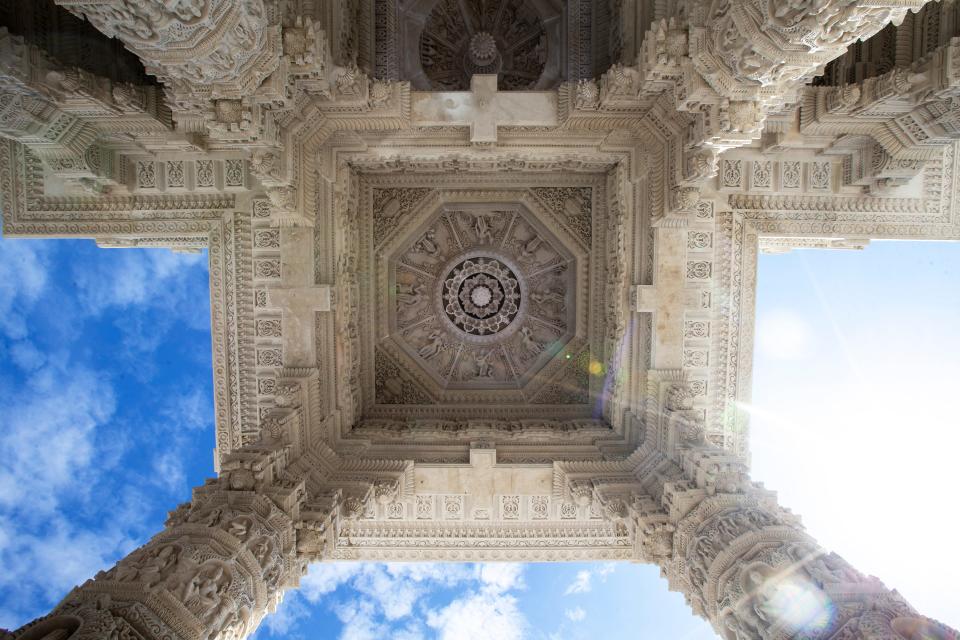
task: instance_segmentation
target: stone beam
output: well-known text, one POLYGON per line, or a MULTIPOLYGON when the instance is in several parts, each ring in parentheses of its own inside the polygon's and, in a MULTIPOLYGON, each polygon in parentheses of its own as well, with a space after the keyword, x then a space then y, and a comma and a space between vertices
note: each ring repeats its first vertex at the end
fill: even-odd
POLYGON ((281 261, 281 284, 268 290, 268 308, 279 309, 281 313, 282 333, 282 360, 285 367, 316 367, 316 313, 332 311, 331 285, 318 285, 314 283, 313 265, 314 261, 313 230, 308 227, 286 227, 280 229, 281 261))
POLYGON ((918 10, 927 0, 874 0, 867 2, 848 0, 768 2, 764 0, 711 0, 697 5, 692 11, 694 25, 690 32, 690 54, 697 72, 716 90, 731 99, 755 99, 764 95, 766 89, 775 89, 769 94, 774 101, 778 91, 787 90, 818 72, 828 62, 844 53, 848 45, 873 35, 890 23, 899 24, 909 10, 918 10))
POLYGON ((470 141, 476 144, 494 144, 497 140, 497 131, 499 126, 555 126, 559 123, 556 92, 498 92, 497 87, 497 75, 472 75, 470 92, 413 92, 412 97, 412 125, 417 126, 435 127, 444 126, 468 126, 470 130, 470 141))
POLYGON ((469 465, 417 465, 414 469, 414 488, 420 494, 464 494, 472 505, 471 518, 489 518, 496 512, 495 498, 499 495, 550 495, 553 474, 551 465, 530 466, 497 465, 495 449, 471 448, 469 465))

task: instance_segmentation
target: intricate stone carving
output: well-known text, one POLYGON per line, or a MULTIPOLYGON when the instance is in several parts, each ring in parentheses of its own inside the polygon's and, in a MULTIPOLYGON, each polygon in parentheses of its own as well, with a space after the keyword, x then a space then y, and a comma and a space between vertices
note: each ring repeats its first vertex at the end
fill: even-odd
POLYGON ((504 0, 486 3, 476 9, 467 10, 465 6, 451 0, 441 0, 433 6, 421 33, 419 47, 420 63, 434 90, 467 90, 470 85, 470 77, 474 74, 498 74, 500 86, 506 89, 532 89, 541 79, 547 59, 547 35, 537 9, 533 3, 526 0, 504 0))
MULTIPOLYGON (((179 637, 148 609, 164 598, 182 603, 202 637, 241 638, 254 629, 267 601, 310 560, 449 558, 637 559, 658 563, 725 638, 790 635, 769 607, 783 572, 865 613, 838 617, 837 637, 943 631, 837 558, 823 554, 769 496, 753 487, 739 458, 708 443, 744 452, 743 419, 729 408, 747 391, 754 259, 760 246, 861 246, 867 236, 958 237, 954 140, 959 129, 953 44, 926 33, 932 48, 907 66, 847 80, 844 88, 798 84, 845 43, 879 28, 884 13, 899 15, 906 6, 719 0, 657 18, 643 42, 622 43, 618 34, 631 19, 610 3, 568 2, 568 21, 553 20, 542 3, 492 2, 472 16, 463 4, 434 3, 428 31, 412 30, 421 78, 459 84, 476 71, 500 71, 503 88, 547 88, 558 78, 556 25, 592 29, 590 19, 617 21, 609 44, 587 52, 572 37, 568 66, 606 73, 547 92, 497 93, 487 77, 468 95, 412 96, 407 85, 372 78, 366 4, 336 3, 316 21, 258 1, 64 2, 97 18, 117 10, 116 31, 167 81, 168 106, 148 87, 109 83, 81 69, 53 68, 9 34, 0 32, 5 91, 0 91, 0 130, 20 143, 0 144, 5 234, 94 236, 103 246, 209 247, 218 440, 223 476, 172 515, 168 531, 89 584, 43 625, 72 634, 78 621, 104 635, 179 637), (418 494, 417 474, 470 459, 471 487, 418 494), (231 460, 226 452, 257 441, 290 448, 293 458, 274 465, 259 454, 231 460), (472 489, 491 474, 531 474, 505 495, 472 489), (253 20, 256 33, 221 32, 253 20), (293 365, 289 347, 299 336, 302 358, 293 365), (625 314, 629 291, 637 292, 636 314, 625 314), (466 126, 486 127, 484 136, 466 136, 466 126), (619 47, 635 47, 613 66, 619 47)), ((387 39, 403 6, 376 0, 374 22, 387 39)), ((378 59, 377 69, 402 64, 378 59)))
POLYGON ((469 258, 454 267, 444 280, 442 297, 445 314, 455 327, 467 334, 480 336, 496 334, 507 328, 519 312, 521 297, 520 285, 515 274, 505 265, 496 259, 481 257, 469 258))
MULTIPOLYGON (((389 278, 396 283, 391 309, 402 353, 414 357, 446 387, 487 389, 515 387, 549 362, 545 344, 559 348, 570 334, 575 316, 567 301, 575 298, 572 285, 577 266, 558 238, 544 232, 523 207, 450 204, 428 219, 428 226, 405 240, 393 259, 389 278)), ((551 197, 555 206, 561 207, 568 201, 571 214, 557 213, 565 218, 589 218, 589 189, 565 193, 542 190, 541 197, 551 197)), ((400 217, 399 192, 386 200, 373 224, 385 216, 400 217)))
POLYGON ((147 67, 165 79, 190 83, 234 82, 245 73, 253 73, 253 87, 277 67, 279 53, 275 43, 271 44, 267 24, 267 14, 262 0, 246 0, 238 5, 219 0, 177 0, 173 2, 120 0, 103 3, 80 0, 61 0, 59 4, 84 17, 106 35, 118 38, 146 62, 147 67), (258 59, 272 48, 266 62, 258 59))
POLYGON ((78 637, 183 638, 183 629, 196 629, 196 638, 243 638, 252 632, 282 590, 296 583, 306 564, 296 556, 292 543, 295 522, 303 496, 303 483, 286 483, 276 475, 286 463, 285 452, 262 449, 240 452, 224 460, 223 477, 195 490, 192 502, 182 505, 169 516, 166 529, 112 568, 73 590, 47 619, 33 625, 51 625, 58 615, 72 615, 78 637))

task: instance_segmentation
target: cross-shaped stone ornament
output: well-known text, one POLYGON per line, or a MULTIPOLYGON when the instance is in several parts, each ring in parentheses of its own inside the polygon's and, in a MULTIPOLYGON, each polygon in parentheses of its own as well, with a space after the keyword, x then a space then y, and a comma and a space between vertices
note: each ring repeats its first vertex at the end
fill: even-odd
POLYGON ((552 489, 552 469, 549 465, 533 466, 497 465, 496 450, 492 448, 471 448, 468 465, 440 465, 418 464, 415 469, 415 491, 421 494, 464 494, 471 497, 473 508, 472 518, 481 519, 491 518, 496 512, 496 497, 502 495, 548 495, 552 489))
POLYGON ((332 306, 330 285, 313 285, 309 286, 271 288, 268 292, 268 308, 281 310, 282 338, 282 362, 285 367, 316 367, 315 322, 315 313, 330 311, 332 306))
POLYGON ((470 126, 470 141, 475 144, 496 144, 499 126, 558 126, 558 112, 556 92, 522 91, 498 92, 497 87, 497 76, 477 74, 471 77, 471 91, 439 92, 416 92, 413 97, 413 117, 415 126, 470 126))

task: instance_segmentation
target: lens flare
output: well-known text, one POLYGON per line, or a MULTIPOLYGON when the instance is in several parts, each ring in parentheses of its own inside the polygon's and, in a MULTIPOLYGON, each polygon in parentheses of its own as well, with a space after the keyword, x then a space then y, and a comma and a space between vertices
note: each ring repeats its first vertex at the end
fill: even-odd
POLYGON ((605 369, 602 363, 598 361, 594 360, 588 364, 588 370, 591 375, 598 376, 603 374, 605 369))
POLYGON ((835 608, 830 598, 813 584, 805 580, 797 578, 787 578, 769 587, 768 596, 762 606, 765 613, 769 615, 771 620, 776 620, 792 633, 821 631, 829 626, 835 614, 835 608))

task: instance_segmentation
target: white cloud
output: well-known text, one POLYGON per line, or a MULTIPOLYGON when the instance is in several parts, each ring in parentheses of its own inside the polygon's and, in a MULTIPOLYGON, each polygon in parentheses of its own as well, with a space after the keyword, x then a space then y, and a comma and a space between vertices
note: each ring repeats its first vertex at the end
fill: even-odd
POLYGON ((391 636, 391 640, 425 640, 425 637, 419 623, 413 621, 407 627, 393 630, 391 636))
POLYGON ((204 254, 179 254, 164 250, 118 250, 117 254, 73 270, 80 300, 90 313, 99 313, 112 306, 155 306, 166 302, 182 300, 182 292, 171 284, 183 283, 185 270, 194 266, 203 266, 205 258, 204 254))
POLYGON ((178 428, 193 430, 212 428, 212 424, 214 410, 212 397, 206 388, 195 388, 189 392, 171 399, 170 405, 164 412, 166 424, 174 424, 178 428))
POLYGON ((316 563, 310 566, 307 575, 301 579, 299 592, 310 602, 318 602, 323 596, 336 590, 339 586, 348 582, 365 569, 362 563, 338 562, 326 562, 324 563, 316 563))
MULTIPOLYGON (((99 370, 83 362, 95 361, 100 368, 114 356, 115 345, 100 346, 77 340, 84 335, 84 309, 73 302, 74 292, 62 288, 71 282, 70 273, 52 273, 66 264, 77 273, 85 273, 90 286, 110 260, 63 260, 51 242, 0 241, 0 349, 6 357, 0 366, 0 425, 0 527, 0 627, 15 627, 48 610, 74 585, 79 584, 133 549, 158 523, 144 524, 149 512, 155 518, 156 493, 149 490, 150 481, 180 492, 185 484, 183 463, 176 449, 137 450, 135 466, 131 465, 131 447, 142 445, 146 425, 118 425, 116 392, 110 371, 99 370), (128 482, 117 483, 114 475, 121 463, 128 482), (111 498, 108 504, 100 498, 107 493, 111 498)), ((168 274, 179 260, 160 257, 147 272, 134 270, 121 276, 146 275, 152 286, 177 290, 168 274)), ((185 429, 195 430, 201 426, 201 403, 190 394, 184 399, 180 421, 185 429)), ((126 292, 107 300, 128 303, 124 317, 148 311, 144 298, 126 292)), ((207 327, 205 292, 201 304, 188 307, 186 314, 202 313, 207 327)), ((198 279, 194 273, 188 289, 193 297, 198 279)), ((197 255, 187 265, 203 259, 197 255)))
POLYGON ((496 593, 501 593, 512 589, 523 588, 522 576, 523 572, 523 565, 518 563, 484 563, 477 566, 480 581, 484 584, 486 590, 496 593))
POLYGON ((12 339, 24 339, 28 334, 24 314, 39 298, 46 288, 48 280, 49 245, 43 242, 18 240, 0 242, 0 332, 12 339))
POLYGON ((765 355, 771 358, 781 360, 795 360, 800 359, 807 355, 812 344, 813 335, 808 321, 801 316, 787 309, 775 309, 767 313, 759 319, 756 338, 760 351, 765 355))
POLYGON ((578 622, 583 621, 586 617, 586 611, 581 607, 578 606, 572 609, 567 609, 565 612, 565 616, 570 620, 574 622, 578 622))
POLYGON ((574 580, 566 589, 565 595, 570 595, 590 592, 593 587, 593 577, 596 576, 604 583, 608 576, 616 570, 616 563, 607 562, 600 565, 595 569, 578 571, 574 580))
POLYGON ((95 428, 111 419, 115 409, 114 392, 109 379, 86 368, 73 366, 63 354, 60 361, 55 358, 29 376, 15 397, 0 398, 0 411, 5 427, 0 438, 0 448, 4 453, 5 464, 0 467, 0 507, 11 508, 29 507, 26 515, 40 517, 56 509, 60 497, 69 489, 83 486, 80 475, 90 467, 95 453, 95 428))
POLYGON ((464 635, 463 618, 476 621, 481 616, 491 616, 491 621, 475 628, 491 632, 484 637, 508 640, 521 637, 526 623, 509 591, 524 588, 523 565, 512 563, 465 564, 459 563, 364 563, 332 562, 312 565, 302 580, 299 591, 289 595, 281 607, 277 635, 288 635, 299 620, 309 615, 307 606, 333 601, 332 609, 343 624, 341 640, 361 640, 387 638, 395 640, 423 640, 427 635, 421 620, 426 617, 428 625, 441 640, 469 640, 474 636, 464 635), (455 589, 466 595, 452 600, 445 606, 430 609, 425 603, 448 589, 455 589), (350 596, 345 600, 338 598, 341 587, 350 596))
POLYGON ((25 372, 30 372, 36 370, 46 362, 46 356, 36 348, 36 346, 30 341, 26 339, 14 343, 10 349, 10 354, 13 364, 25 372))
POLYGON ((264 630, 273 635, 281 637, 287 636, 300 619, 309 615, 311 611, 297 592, 289 592, 275 611, 266 617, 257 636, 258 638, 264 630))
POLYGON ((565 595, 591 592, 592 587, 591 580, 592 573, 587 570, 582 570, 577 573, 575 580, 566 588, 565 595))
POLYGON ((468 595, 455 600, 441 610, 427 612, 427 625, 437 631, 439 640, 486 640, 493 638, 500 640, 518 640, 523 637, 527 626, 526 619, 518 609, 516 597, 492 592, 482 592, 468 595))
POLYGON ((158 484, 166 489, 170 494, 182 494, 186 486, 186 474, 183 463, 182 453, 179 447, 174 447, 159 454, 153 461, 153 474, 158 484))
POLYGON ((174 322, 185 324, 188 328, 201 331, 209 329, 209 290, 206 279, 197 278, 194 269, 205 269, 206 254, 177 254, 167 250, 150 249, 146 250, 118 250, 114 253, 98 253, 96 259, 73 266, 72 278, 77 288, 77 298, 84 313, 90 316, 99 316, 107 312, 112 314, 114 324, 123 332, 122 344, 131 357, 140 360, 143 353, 155 351, 174 322), (117 309, 125 310, 123 314, 113 313, 117 309), (147 315, 151 310, 160 312, 147 315))
POLYGON ((376 621, 376 607, 370 600, 358 599, 346 604, 342 604, 335 607, 335 613, 344 625, 340 636, 341 640, 381 640, 388 637, 389 628, 385 625, 376 621))
POLYGON ((115 403, 113 387, 106 376, 72 363, 66 354, 56 354, 21 381, 16 393, 0 397, 0 422, 5 426, 0 435, 0 448, 5 464, 0 467, 0 557, 0 586, 7 600, 0 609, 0 626, 17 626, 36 613, 44 600, 51 605, 72 586, 81 583, 134 545, 129 536, 130 518, 140 517, 123 502, 127 497, 118 496, 109 513, 93 525, 67 515, 67 510, 97 511, 89 505, 101 474, 109 473, 115 461, 113 445, 102 447, 98 434, 114 417, 115 403))

